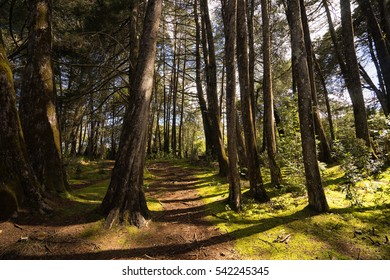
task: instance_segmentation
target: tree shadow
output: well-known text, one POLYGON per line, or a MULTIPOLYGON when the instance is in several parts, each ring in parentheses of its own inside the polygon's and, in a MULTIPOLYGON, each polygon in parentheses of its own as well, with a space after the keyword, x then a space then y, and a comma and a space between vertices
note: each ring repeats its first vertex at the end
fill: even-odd
MULTIPOLYGON (((309 209, 305 208, 290 215, 279 218, 269 218, 261 220, 256 224, 242 229, 235 230, 229 233, 225 233, 202 240, 196 240, 189 242, 184 242, 175 244, 161 245, 137 248, 112 250, 108 250, 75 254, 48 254, 45 256, 26 256, 18 255, 17 253, 12 255, 12 259, 60 259, 64 260, 69 259, 83 260, 86 259, 114 259, 123 258, 127 259, 142 258, 146 255, 151 258, 160 259, 178 259, 182 257, 187 253, 202 249, 207 249, 207 247, 243 238, 269 230, 280 225, 288 223, 296 220, 310 217, 316 214, 309 209)), ((2 256, 6 258, 10 256, 2 256)))

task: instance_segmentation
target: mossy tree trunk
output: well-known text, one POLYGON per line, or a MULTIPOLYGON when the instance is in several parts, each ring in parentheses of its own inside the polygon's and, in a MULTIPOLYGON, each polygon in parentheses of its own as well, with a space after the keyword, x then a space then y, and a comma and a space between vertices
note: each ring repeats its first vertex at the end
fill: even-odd
POLYGON ((125 115, 121 136, 119 150, 117 154, 115 165, 112 174, 110 185, 101 205, 101 209, 106 216, 106 227, 110 228, 114 224, 118 222, 132 224, 141 228, 150 216, 143 189, 143 174, 149 111, 153 87, 154 63, 156 50, 157 34, 159 27, 162 5, 162 0, 149 0, 144 21, 144 29, 142 34, 141 43, 142 47, 138 56, 138 61, 135 73, 134 81, 130 89, 132 93, 129 101, 129 105, 125 115))
POLYGON ((14 214, 21 206, 27 206, 42 213, 49 210, 42 197, 39 184, 28 161, 22 130, 16 106, 16 100, 12 74, 6 54, 0 30, 0 220, 8 218, 14 214))
POLYGON ((306 181, 306 186, 309 199, 309 207, 318 212, 325 212, 329 209, 322 185, 317 159, 312 106, 312 101, 310 85, 310 79, 307 61, 307 56, 302 25, 299 0, 288 0, 287 11, 290 23, 293 61, 293 65, 296 77, 298 93, 298 105, 300 124, 300 130, 302 142, 302 148, 306 181))
POLYGON ((20 103, 20 116, 25 138, 28 154, 34 171, 44 191, 65 192, 67 183, 64 175, 62 162, 60 132, 56 109, 56 99, 54 90, 51 51, 52 53, 52 41, 51 24, 52 2, 49 0, 28 0, 29 14, 28 24, 29 34, 27 48, 27 63, 24 72, 23 82, 20 103))

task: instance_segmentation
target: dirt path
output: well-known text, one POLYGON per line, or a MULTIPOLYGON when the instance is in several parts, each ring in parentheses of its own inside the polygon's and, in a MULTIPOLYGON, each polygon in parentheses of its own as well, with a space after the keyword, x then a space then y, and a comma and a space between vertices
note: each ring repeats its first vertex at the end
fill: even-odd
POLYGON ((156 252, 150 252, 158 258, 179 259, 237 259, 238 257, 233 247, 233 243, 228 235, 222 233, 210 224, 205 218, 207 211, 201 198, 196 190, 200 180, 196 178, 194 170, 177 167, 164 163, 153 163, 148 169, 152 174, 157 176, 157 178, 150 187, 149 195, 159 200, 164 210, 160 213, 154 213, 154 218, 151 227, 157 227, 158 234, 154 235, 160 237, 155 242, 156 252), (164 248, 163 253, 161 255, 161 248, 164 248))
MULTIPOLYGON (((176 166, 165 161, 148 165, 148 170, 155 176, 147 191, 146 195, 159 201, 164 210, 152 212, 153 219, 141 230, 121 227, 108 231, 102 230, 96 225, 100 222, 90 219, 91 213, 83 213, 66 221, 56 222, 51 222, 51 219, 39 220, 21 216, 17 221, 0 222, 0 258, 11 259, 27 259, 31 258, 48 259, 239 259, 229 235, 222 233, 205 219, 207 211, 201 198, 196 191, 197 185, 201 182, 196 177, 196 171, 176 166), (21 237, 30 237, 25 241, 20 241, 21 237)), ((71 204, 64 207, 73 207, 71 204)))

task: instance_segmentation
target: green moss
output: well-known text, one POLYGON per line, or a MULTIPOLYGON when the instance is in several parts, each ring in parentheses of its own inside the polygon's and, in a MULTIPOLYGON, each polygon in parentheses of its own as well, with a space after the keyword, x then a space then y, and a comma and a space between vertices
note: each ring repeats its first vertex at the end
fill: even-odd
POLYGON ((99 221, 87 224, 84 229, 80 234, 79 236, 82 238, 94 239, 96 237, 103 233, 104 227, 103 228, 104 220, 99 220, 99 221))
POLYGON ((73 200, 85 203, 96 204, 100 203, 104 197, 107 191, 107 189, 110 181, 109 179, 103 181, 84 188, 73 191, 73 200))
MULTIPOLYGON (((243 195, 243 209, 239 214, 230 210, 226 203, 228 192, 228 184, 214 173, 209 171, 200 172, 198 176, 200 182, 197 189, 207 206, 209 213, 207 220, 211 222, 223 233, 229 233, 235 240, 235 249, 245 259, 386 259, 390 259, 390 252, 387 245, 383 244, 386 235, 390 228, 389 217, 390 187, 386 180, 390 178, 390 170, 386 170, 382 175, 380 180, 372 180, 361 182, 359 191, 364 195, 365 201, 362 208, 352 208, 345 195, 338 186, 344 182, 344 174, 339 166, 334 166, 324 170, 324 184, 328 201, 331 208, 331 213, 316 215, 306 208, 307 202, 307 196, 296 188, 284 187, 279 190, 267 189, 272 198, 270 202, 265 204, 259 204, 243 195), (288 244, 276 241, 291 234, 288 244), (381 240, 380 246, 373 244, 371 240, 381 240), (372 227, 379 236, 372 236, 372 227), (363 234, 357 236, 356 231, 362 230, 363 234)), ((247 183, 244 182, 243 192, 247 191, 247 183)), ((265 180, 267 187, 269 182, 265 180)))

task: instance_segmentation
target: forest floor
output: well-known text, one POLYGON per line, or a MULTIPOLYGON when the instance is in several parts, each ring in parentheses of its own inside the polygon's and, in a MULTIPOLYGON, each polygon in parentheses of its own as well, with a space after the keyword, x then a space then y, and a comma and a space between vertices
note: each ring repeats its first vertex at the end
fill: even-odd
POLYGON ((306 208, 307 200, 305 189, 291 173, 284 172, 285 184, 279 189, 272 189, 268 183, 269 177, 265 169, 263 174, 271 201, 265 204, 259 204, 245 194, 249 183, 242 179, 243 195, 243 209, 240 213, 232 212, 226 204, 228 185, 225 179, 218 176, 213 168, 196 163, 191 165, 182 160, 149 161, 145 170, 145 191, 152 217, 145 227, 138 229, 132 226, 117 226, 110 230, 103 229, 104 218, 96 211, 106 191, 113 163, 112 161, 87 161, 79 160, 71 163, 68 168, 72 190, 67 196, 52 198, 52 205, 55 210, 51 216, 41 217, 22 212, 18 217, 0 223, 0 259, 386 259, 390 259, 390 168, 386 169, 381 175, 361 182, 356 186, 356 197, 360 201, 360 206, 352 206, 342 190, 344 175, 338 166, 327 167, 323 173, 325 192, 331 209, 329 213, 317 215, 306 208))
MULTIPOLYGON (((235 251, 231 236, 221 232, 209 221, 205 220, 207 210, 201 198, 196 189, 199 180, 196 176, 196 170, 175 166, 166 162, 157 162, 148 165, 146 179, 149 183, 146 192, 153 219, 144 227, 140 229, 132 227, 117 227, 111 230, 103 230, 102 221, 94 209, 104 193, 109 181, 96 179, 84 180, 73 180, 73 196, 55 200, 56 210, 52 217, 46 217, 42 218, 22 213, 18 218, 0 224, 0 258, 7 259, 179 259, 240 259, 239 255, 235 251)), ((100 169, 100 174, 105 175, 104 169, 100 169)), ((106 169, 112 167, 108 162, 106 169)))

